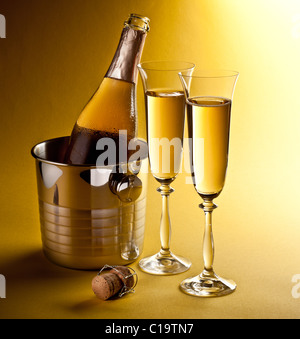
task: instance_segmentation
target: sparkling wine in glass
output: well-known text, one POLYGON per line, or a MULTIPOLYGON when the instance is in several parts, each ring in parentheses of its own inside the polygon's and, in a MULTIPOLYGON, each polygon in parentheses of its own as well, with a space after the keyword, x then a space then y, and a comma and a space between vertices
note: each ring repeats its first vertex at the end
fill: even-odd
POLYGON ((152 256, 142 259, 139 263, 140 268, 145 272, 157 275, 168 275, 182 273, 190 268, 191 263, 188 259, 173 254, 170 249, 171 231, 171 224, 169 212, 169 196, 174 190, 170 185, 175 179, 179 173, 181 168, 186 108, 186 102, 184 93, 178 76, 178 72, 183 71, 190 75, 195 67, 192 63, 172 61, 158 61, 156 62, 147 62, 138 66, 141 76, 145 93, 145 98, 147 125, 147 135, 149 151, 149 158, 151 171, 154 177, 161 185, 158 190, 162 198, 162 212, 160 230, 161 248, 159 252, 152 256))
POLYGON ((221 296, 231 293, 236 289, 236 284, 232 281, 220 277, 213 271, 214 249, 214 245, 212 227, 212 212, 218 206, 214 204, 213 200, 219 196, 224 187, 228 161, 229 142, 232 100, 235 87, 238 76, 238 72, 228 71, 197 71, 191 76, 183 72, 179 74, 183 87, 187 103, 188 130, 191 140, 190 149, 192 178, 197 192, 204 201, 199 207, 205 212, 205 227, 203 245, 204 270, 200 275, 186 279, 181 283, 180 287, 182 291, 190 295, 205 297, 221 296))

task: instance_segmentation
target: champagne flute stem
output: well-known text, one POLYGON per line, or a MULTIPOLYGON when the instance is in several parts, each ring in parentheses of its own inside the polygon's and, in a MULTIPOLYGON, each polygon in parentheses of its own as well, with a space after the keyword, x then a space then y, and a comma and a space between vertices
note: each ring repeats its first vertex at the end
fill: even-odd
POLYGON ((160 193, 162 197, 162 212, 161 219, 160 232, 161 246, 160 255, 166 257, 170 256, 171 254, 170 250, 171 228, 171 223, 169 211, 169 197, 172 192, 174 192, 174 191, 173 187, 172 189, 169 184, 162 184, 162 185, 158 190, 160 193))
POLYGON ((214 250, 214 244, 212 228, 212 212, 205 212, 205 228, 203 246, 203 251, 204 267, 206 271, 211 271, 213 270, 214 250))
POLYGON ((218 207, 211 201, 213 200, 205 200, 203 204, 199 206, 204 210, 205 216, 205 228, 204 232, 203 249, 204 269, 203 273, 208 275, 213 274, 214 249, 214 243, 212 227, 212 214, 213 210, 218 207))

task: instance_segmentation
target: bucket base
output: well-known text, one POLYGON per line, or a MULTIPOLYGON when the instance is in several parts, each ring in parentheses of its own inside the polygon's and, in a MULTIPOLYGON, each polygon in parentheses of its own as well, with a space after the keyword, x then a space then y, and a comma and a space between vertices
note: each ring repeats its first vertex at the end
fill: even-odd
POLYGON ((130 264, 134 262, 134 261, 123 260, 120 256, 110 256, 92 257, 76 256, 63 254, 49 250, 50 249, 43 248, 43 251, 46 258, 54 264, 62 267, 76 270, 80 270, 93 271, 93 270, 98 271, 106 264, 112 266, 116 265, 117 266, 125 266, 130 264))

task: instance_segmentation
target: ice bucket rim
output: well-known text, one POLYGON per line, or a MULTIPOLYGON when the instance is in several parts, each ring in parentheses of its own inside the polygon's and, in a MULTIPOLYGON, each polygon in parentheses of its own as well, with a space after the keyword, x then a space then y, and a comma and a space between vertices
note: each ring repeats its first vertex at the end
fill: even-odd
MULTIPOLYGON (((101 167, 94 164, 88 165, 90 164, 68 164, 49 160, 42 157, 37 154, 37 148, 47 144, 70 139, 70 136, 64 136, 62 137, 54 138, 45 140, 36 144, 36 145, 32 147, 31 151, 31 155, 37 160, 41 162, 58 166, 66 167, 83 168, 96 169, 112 167, 119 165, 124 165, 128 163, 129 162, 122 162, 112 165, 107 166, 103 166, 101 167)), ((147 147, 147 143, 144 139, 138 138, 137 137, 137 141, 141 142, 145 146, 147 147)), ((148 152, 144 152, 141 161, 148 159, 148 152)))

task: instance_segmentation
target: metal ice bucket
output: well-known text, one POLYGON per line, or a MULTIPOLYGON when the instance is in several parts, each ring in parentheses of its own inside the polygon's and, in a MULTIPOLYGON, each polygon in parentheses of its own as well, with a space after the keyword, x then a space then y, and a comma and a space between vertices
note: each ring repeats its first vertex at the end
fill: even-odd
MULTIPOLYGON (((148 162, 146 146, 139 161, 130 163, 117 164, 118 168, 125 167, 124 173, 115 173, 116 166, 105 166, 100 168, 95 166, 79 166, 64 164, 63 160, 69 141, 69 137, 63 137, 39 143, 31 150, 36 162, 36 168, 39 203, 41 234, 44 253, 48 259, 58 265, 74 269, 97 270, 105 265, 126 265, 131 263, 139 257, 143 249, 146 208, 147 176, 148 162)), ((143 141, 139 140, 140 145, 147 146, 143 141)))

